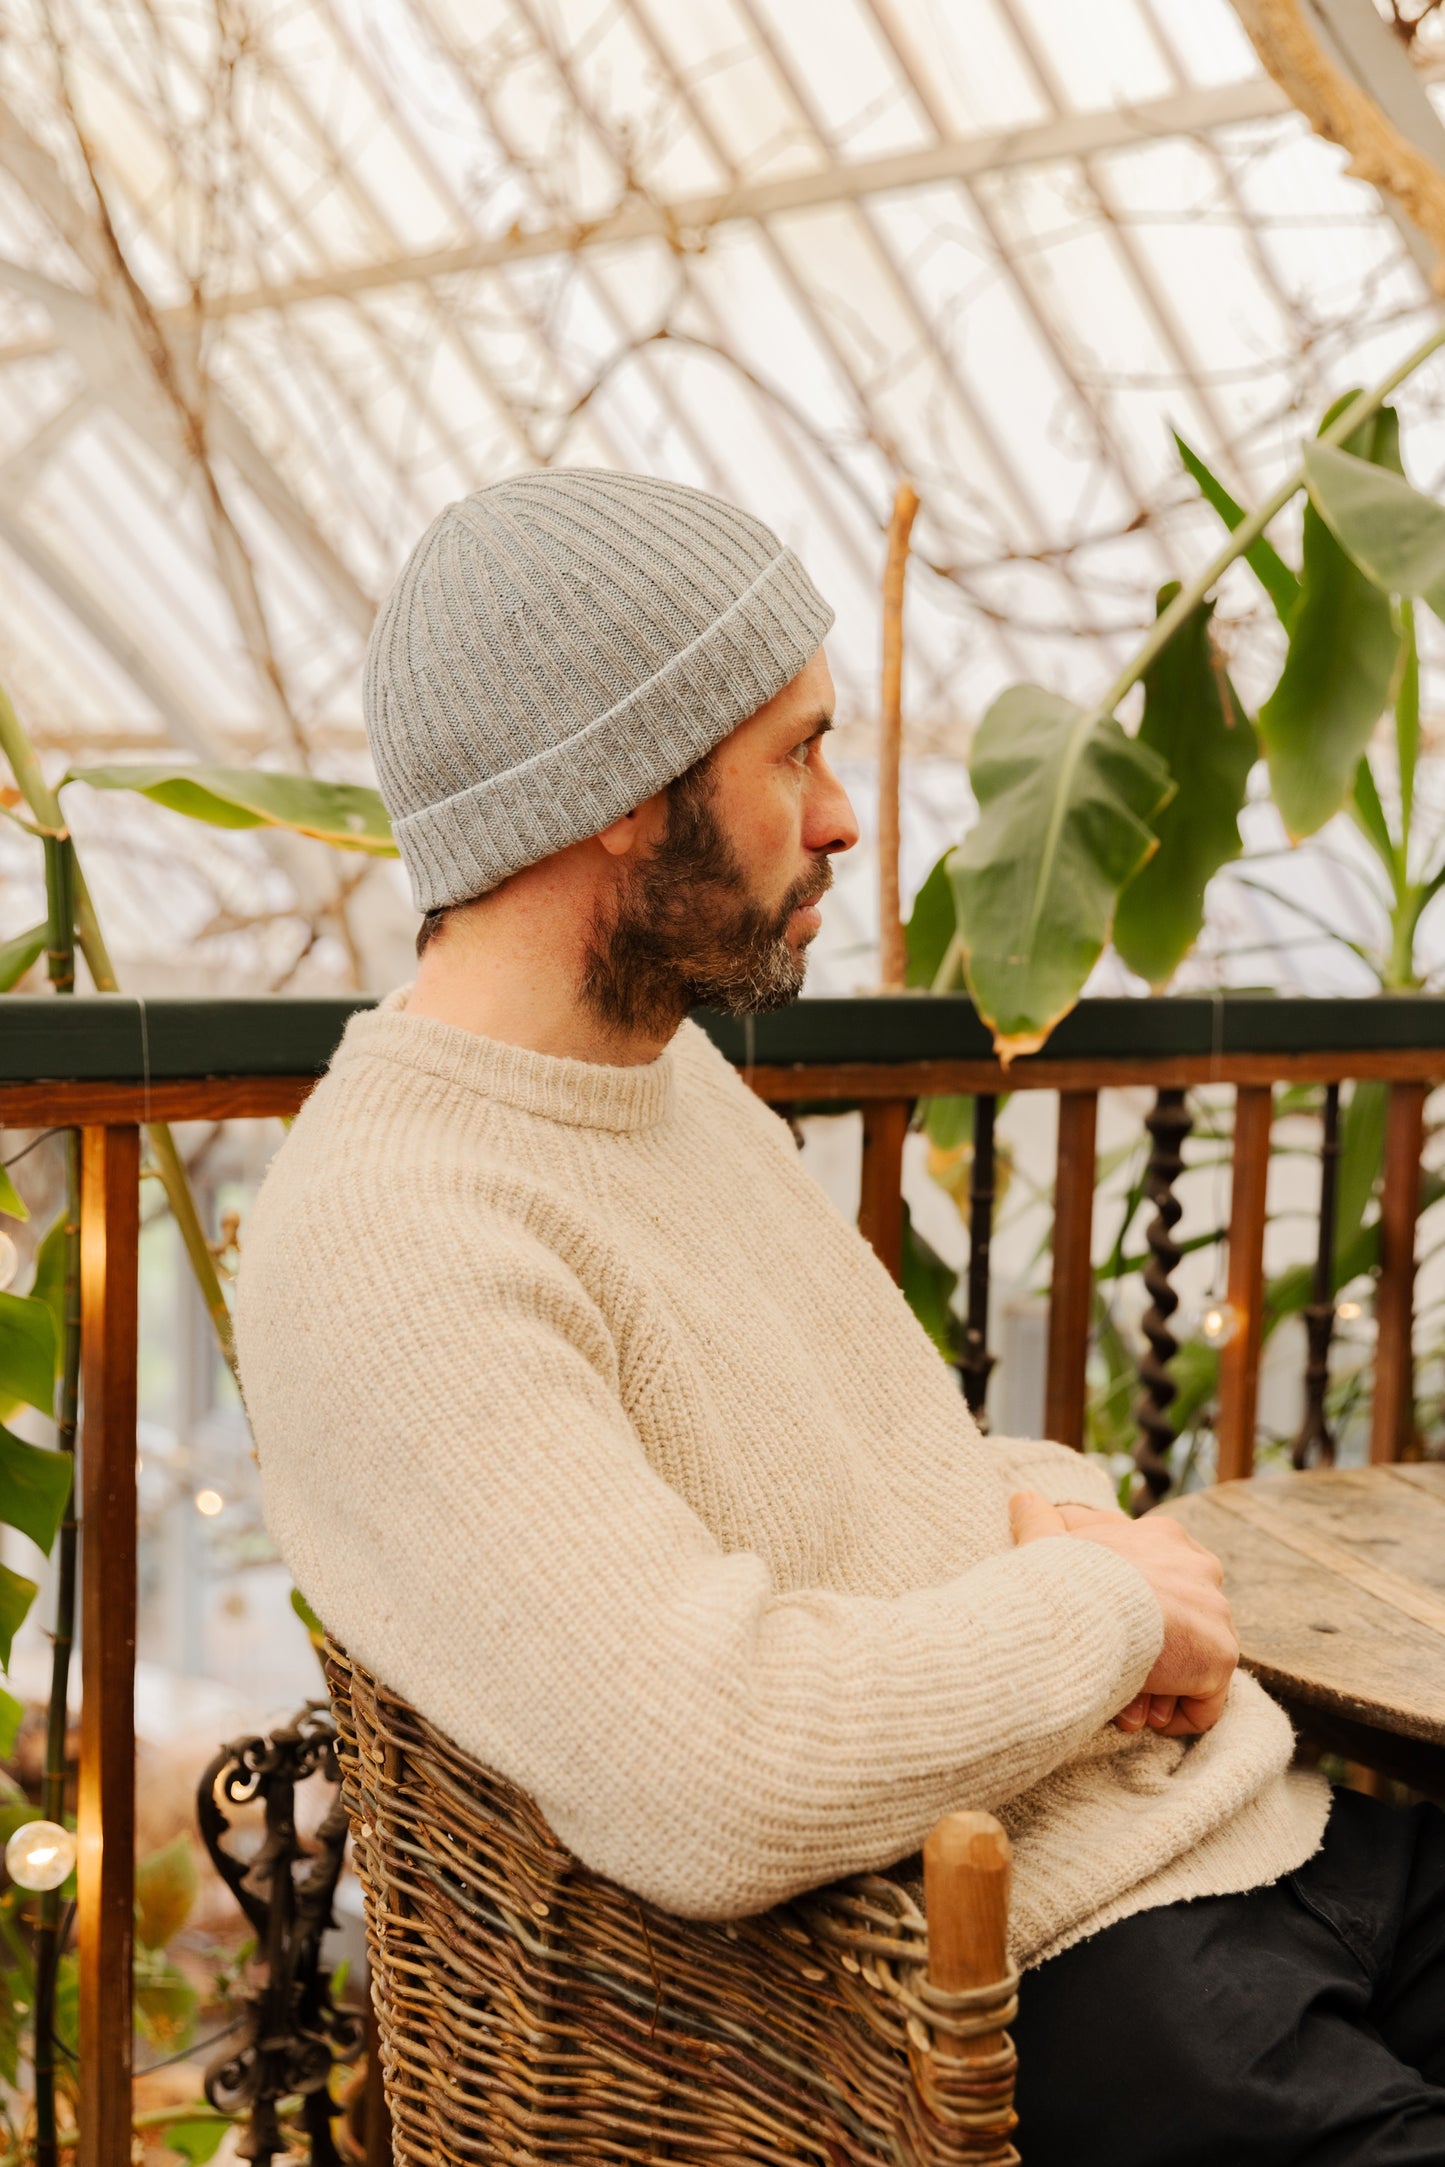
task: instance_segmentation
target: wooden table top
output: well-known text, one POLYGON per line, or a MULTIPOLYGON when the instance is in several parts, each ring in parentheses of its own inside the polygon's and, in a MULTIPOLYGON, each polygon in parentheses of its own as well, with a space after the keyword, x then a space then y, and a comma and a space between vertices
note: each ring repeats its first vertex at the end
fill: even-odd
POLYGON ((1445 1747, 1445 1463, 1311 1472, 1227 1483, 1161 1506, 1222 1559, 1246 1666, 1285 1699, 1407 1738, 1445 1747))

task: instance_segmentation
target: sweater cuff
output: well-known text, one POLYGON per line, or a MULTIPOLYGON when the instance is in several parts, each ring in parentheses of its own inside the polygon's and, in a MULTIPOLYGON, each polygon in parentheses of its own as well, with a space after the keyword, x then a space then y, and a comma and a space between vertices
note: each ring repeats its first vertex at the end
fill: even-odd
POLYGON ((1150 1583, 1135 1566, 1104 1545, 1065 1535, 1047 1537, 1023 1546, 1014 1554, 1017 1565, 1034 1579, 1039 1601, 1053 1618, 1056 1636, 1071 1651, 1096 1650, 1101 1671, 1113 1684, 1101 1686, 1101 1698, 1109 1702, 1106 1721, 1140 1692, 1163 1647, 1164 1616, 1150 1583))

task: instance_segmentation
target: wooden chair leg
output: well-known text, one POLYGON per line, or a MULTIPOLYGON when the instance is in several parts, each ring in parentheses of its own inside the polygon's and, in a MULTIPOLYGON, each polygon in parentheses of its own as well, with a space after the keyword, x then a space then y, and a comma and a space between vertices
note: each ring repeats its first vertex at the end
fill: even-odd
POLYGON ((1017 1978, 1008 1961, 1007 1938, 1011 1851, 1006 1833, 992 1815, 958 1811, 937 1824, 924 1846, 925 1893, 929 1954, 927 1984, 923 1991, 935 2040, 930 2075, 923 2080, 924 2107, 947 2128, 956 2149, 947 2154, 999 2167, 1018 2160, 1008 2139, 1017 2119, 1012 2108, 1017 2059, 1005 2027, 1016 2011, 1017 1978))

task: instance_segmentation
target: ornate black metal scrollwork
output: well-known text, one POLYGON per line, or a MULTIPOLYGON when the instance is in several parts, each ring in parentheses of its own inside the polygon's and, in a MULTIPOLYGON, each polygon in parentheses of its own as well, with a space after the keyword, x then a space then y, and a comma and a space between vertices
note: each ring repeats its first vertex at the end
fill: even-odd
POLYGON ((247 2115, 248 2129, 238 2148, 243 2157, 265 2164, 287 2147, 277 2115, 280 2101, 300 2097, 314 2167, 341 2167, 330 2124, 337 2110, 328 2085, 333 2066, 355 2060, 364 2042, 362 2015, 336 2008, 331 1999, 331 1975, 320 1963, 343 1859, 348 1821, 340 1798, 334 1727, 323 1703, 311 1703, 288 1724, 268 1736, 238 1740, 220 1750, 200 1780, 197 1817, 209 1854, 256 1934, 258 1983, 245 2001, 240 2034, 206 2070, 205 2095, 218 2112, 247 2115), (310 1842, 298 1838, 295 1816, 296 1786, 318 1773, 337 1793, 310 1842), (264 1807, 264 1838, 254 1857, 239 1859, 224 1844, 232 1825, 225 1809, 257 1802, 264 1807))
POLYGON ((1134 1460, 1141 1478, 1133 1505, 1136 1513, 1147 1512, 1165 1496, 1173 1479, 1167 1456, 1176 1435, 1169 1411, 1178 1390, 1168 1367, 1179 1346, 1169 1325, 1180 1300, 1170 1281, 1183 1253, 1172 1237, 1183 1208, 1173 1189, 1183 1167, 1182 1146, 1192 1126, 1183 1089, 1159 1089, 1154 1107, 1145 1120, 1152 1144, 1143 1189, 1155 1212, 1145 1235, 1151 1255, 1143 1277, 1151 1302, 1141 1325, 1149 1346, 1139 1368, 1142 1390, 1134 1409, 1140 1433, 1134 1460))
POLYGON ((973 1152, 971 1164, 967 1311, 963 1351, 959 1366, 966 1403, 982 1427, 987 1427, 986 1402, 988 1380, 995 1361, 987 1346, 990 1287, 990 1248, 996 1188, 994 1133, 996 1101, 993 1095, 980 1094, 973 1101, 973 1152))
POLYGON ((1339 1151, 1339 1084, 1331 1083, 1325 1093, 1321 1150, 1321 1182, 1317 1247, 1311 1299, 1304 1312, 1307 1341, 1304 1416, 1292 1446, 1292 1464, 1302 1470, 1310 1464, 1333 1465, 1336 1444, 1325 1414, 1330 1352, 1336 1316, 1334 1293, 1334 1258, 1337 1212, 1337 1179, 1339 1151))

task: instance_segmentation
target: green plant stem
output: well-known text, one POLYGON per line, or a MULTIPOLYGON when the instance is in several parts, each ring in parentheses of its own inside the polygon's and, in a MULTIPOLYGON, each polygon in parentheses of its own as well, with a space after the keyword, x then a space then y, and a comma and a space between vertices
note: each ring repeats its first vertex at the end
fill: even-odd
MULTIPOLYGON (((230 1313, 179 1151, 168 1123, 147 1124, 149 1146, 221 1352, 233 1377, 239 1383, 230 1313)), ((65 833, 65 821, 58 797, 46 781, 35 750, 4 689, 0 687, 0 747, 37 822, 49 831, 65 833)), ((121 991, 73 842, 68 847, 73 880, 75 932, 98 992, 121 991)))
MULTIPOLYGON (((77 1526, 74 1489, 74 1461, 80 1384, 80 1137, 74 1128, 66 1130, 66 1200, 63 1343, 56 1417, 58 1447, 72 1462, 71 1492, 59 1534, 56 1607, 41 1800, 42 1818, 63 1824, 66 1792, 68 1699, 75 1612, 77 1526)), ((61 1891, 51 1889, 41 1894, 35 1944, 33 2072, 36 2126, 35 2167, 57 2167, 55 2016, 56 1987, 61 1953, 61 1891)), ((50 977, 57 996, 73 997, 75 989, 74 919, 75 897, 73 850, 67 837, 45 840, 49 929, 47 957, 50 977)))

